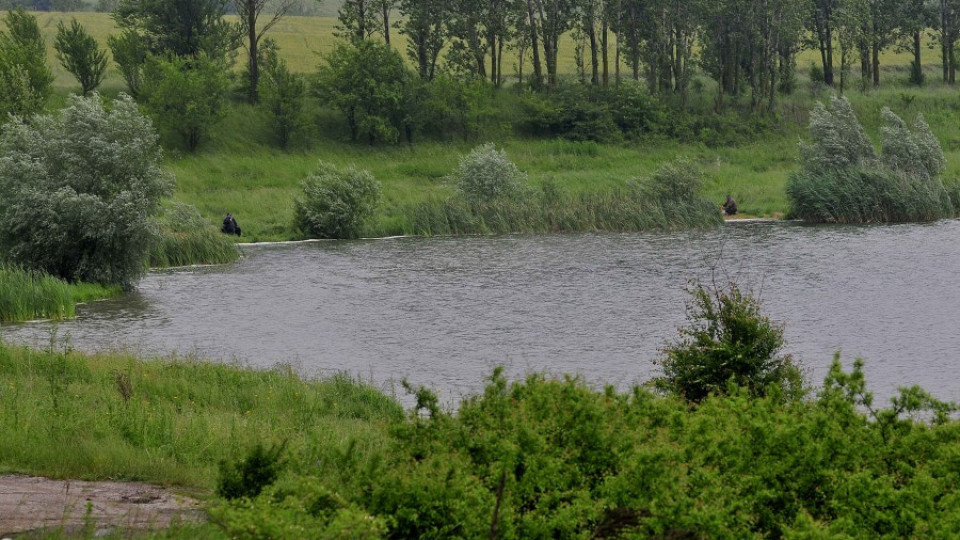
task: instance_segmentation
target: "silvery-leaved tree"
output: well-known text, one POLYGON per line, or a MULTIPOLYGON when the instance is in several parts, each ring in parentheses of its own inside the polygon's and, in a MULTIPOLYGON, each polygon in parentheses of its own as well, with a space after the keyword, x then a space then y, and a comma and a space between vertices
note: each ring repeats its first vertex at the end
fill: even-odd
POLYGON ((173 178, 161 170, 161 152, 156 131, 131 98, 122 95, 107 109, 97 93, 88 97, 72 96, 67 107, 57 114, 36 116, 27 122, 17 119, 4 126, 0 136, 0 258, 17 265, 46 272, 70 281, 84 281, 133 286, 147 269, 147 254, 157 234, 151 218, 159 212, 161 199, 172 192, 173 178))

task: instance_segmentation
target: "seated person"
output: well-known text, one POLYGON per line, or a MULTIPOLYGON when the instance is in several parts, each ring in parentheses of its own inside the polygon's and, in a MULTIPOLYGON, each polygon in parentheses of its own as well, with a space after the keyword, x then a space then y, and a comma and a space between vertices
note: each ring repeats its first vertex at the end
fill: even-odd
POLYGON ((221 231, 226 234, 235 234, 240 237, 241 233, 241 230, 232 214, 228 213, 224 219, 221 231))
POLYGON ((737 204, 731 195, 727 195, 725 203, 721 206, 726 215, 735 215, 738 210, 737 204))

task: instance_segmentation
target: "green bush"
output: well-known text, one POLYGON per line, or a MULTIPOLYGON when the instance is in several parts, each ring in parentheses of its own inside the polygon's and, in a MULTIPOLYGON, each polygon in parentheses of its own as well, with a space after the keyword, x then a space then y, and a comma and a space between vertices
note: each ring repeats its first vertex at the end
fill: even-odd
POLYGON ((679 329, 681 340, 664 348, 662 362, 663 376, 656 380, 657 387, 695 402, 703 401, 708 395, 726 393, 731 385, 745 389, 753 396, 764 396, 772 385, 779 385, 783 392, 798 397, 802 394, 802 374, 790 356, 778 356, 784 343, 782 327, 774 324, 760 312, 759 302, 749 294, 745 294, 733 283, 723 289, 716 287, 710 289, 698 283, 690 290, 693 297, 687 309, 688 326, 679 329))
POLYGON ((301 185, 302 195, 294 199, 294 225, 303 235, 314 238, 354 238, 358 236, 364 223, 373 213, 380 201, 381 189, 380 183, 367 171, 359 171, 351 167, 346 172, 341 172, 331 164, 320 162, 316 171, 307 177, 301 185))
POLYGON ((516 165, 508 159, 504 150, 497 150, 494 144, 488 143, 475 148, 467 155, 461 157, 458 168, 449 175, 448 180, 455 184, 459 194, 470 203, 480 204, 518 197, 523 191, 526 174, 520 171, 516 165))
POLYGON ((236 462, 221 461, 217 486, 217 495, 228 500, 243 498, 252 499, 259 495, 263 489, 276 481, 284 465, 283 456, 285 445, 275 445, 267 448, 261 444, 256 444, 247 454, 244 458, 236 462))
POLYGON ((156 227, 151 218, 159 212, 161 198, 172 190, 172 178, 161 170, 161 152, 156 134, 149 120, 142 116, 132 99, 122 95, 108 111, 97 94, 87 98, 72 96, 69 105, 55 116, 36 117, 30 124, 15 120, 4 126, 0 138, 0 151, 5 157, 0 163, 0 250, 9 262, 69 280, 132 286, 146 270, 148 253, 156 238, 156 227))
POLYGON ((959 210, 941 179, 945 166, 945 159, 939 143, 922 117, 918 116, 912 130, 897 116, 885 107, 882 112, 885 124, 881 129, 882 142, 881 153, 877 153, 858 121, 848 101, 835 98, 828 108, 819 103, 812 112, 810 122, 811 142, 801 144, 801 169, 789 177, 787 188, 793 215, 806 221, 840 223, 929 221, 952 216, 959 210))

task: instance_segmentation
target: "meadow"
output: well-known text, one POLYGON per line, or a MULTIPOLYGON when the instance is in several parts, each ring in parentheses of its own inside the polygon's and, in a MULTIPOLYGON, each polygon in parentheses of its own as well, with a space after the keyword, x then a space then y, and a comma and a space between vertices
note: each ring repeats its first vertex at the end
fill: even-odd
MULTIPOLYGON (((414 233, 409 208, 420 203, 444 200, 453 190, 443 178, 456 167, 459 157, 480 143, 493 142, 505 149, 509 158, 527 173, 534 188, 548 181, 574 193, 604 191, 650 173, 666 162, 682 157, 699 165, 705 174, 704 196, 720 204, 727 193, 733 195, 745 216, 782 217, 790 213, 784 187, 797 162, 797 142, 804 137, 808 111, 816 100, 823 100, 833 93, 810 82, 805 73, 816 57, 816 51, 803 51, 798 58, 798 92, 781 99, 776 114, 747 136, 715 143, 703 132, 687 142, 660 137, 614 144, 583 143, 518 135, 515 124, 516 93, 506 88, 498 93, 504 109, 483 128, 466 139, 421 141, 413 144, 371 146, 349 143, 346 129, 338 115, 312 103, 307 128, 296 137, 288 151, 278 150, 270 139, 263 112, 235 100, 228 105, 228 115, 196 153, 188 153, 170 143, 165 163, 178 179, 176 198, 197 207, 209 222, 216 225, 225 213, 232 212, 245 230, 244 241, 293 239, 298 235, 292 228, 292 202, 300 183, 319 161, 369 170, 383 185, 384 204, 365 232, 369 237, 414 233)), ((921 89, 906 84, 909 55, 891 50, 882 56, 883 88, 866 92, 851 89, 846 93, 871 136, 878 142, 879 110, 886 105, 910 122, 916 113, 923 113, 944 147, 948 162, 946 181, 952 184, 960 175, 960 106, 955 89, 940 85, 936 51, 924 49, 928 84, 921 89)), ((269 33, 294 71, 311 74, 334 44, 335 18, 287 17, 269 33)), ((58 21, 76 17, 103 44, 114 25, 106 13, 36 14, 50 44, 58 21)), ((710 80, 697 83, 688 105, 690 110, 709 111, 714 103, 710 80)), ((567 77, 576 77, 572 40, 561 43, 560 72, 567 77)), ((49 55, 59 94, 76 90, 72 79, 60 68, 50 47, 49 55)), ((107 95, 122 91, 123 84, 113 70, 101 89, 107 95)), ((742 125, 749 112, 723 119, 724 126, 742 125)), ((394 45, 402 50, 404 37, 394 32, 394 45)), ((236 71, 242 69, 243 58, 237 58, 236 71)), ((504 62, 513 66, 515 57, 504 62)))

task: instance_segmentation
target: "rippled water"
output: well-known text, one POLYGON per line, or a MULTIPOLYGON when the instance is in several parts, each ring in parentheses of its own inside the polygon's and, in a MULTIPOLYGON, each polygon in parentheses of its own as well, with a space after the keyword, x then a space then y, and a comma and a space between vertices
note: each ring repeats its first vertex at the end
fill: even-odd
MULTIPOLYGON (((245 257, 236 265, 150 273, 133 295, 80 308, 78 319, 58 325, 58 335, 80 350, 127 348, 146 354, 177 352, 265 367, 285 362, 314 375, 346 371, 385 386, 402 378, 438 389, 443 400, 454 403, 462 394, 478 391, 493 366, 503 363, 514 378, 531 371, 581 374, 592 382, 625 386, 655 376, 658 352, 684 321, 685 288, 690 278, 734 280, 759 294, 766 314, 786 325, 787 350, 802 360, 815 384, 821 381, 836 350, 850 363, 857 356, 865 357, 868 384, 882 397, 890 396, 898 385, 920 384, 940 398, 960 401, 960 277, 960 220, 932 224, 860 227, 811 227, 785 223, 742 223, 707 232, 398 239, 244 247, 245 257)), ((3 325, 0 332, 4 340, 44 345, 49 341, 50 324, 3 325)))

